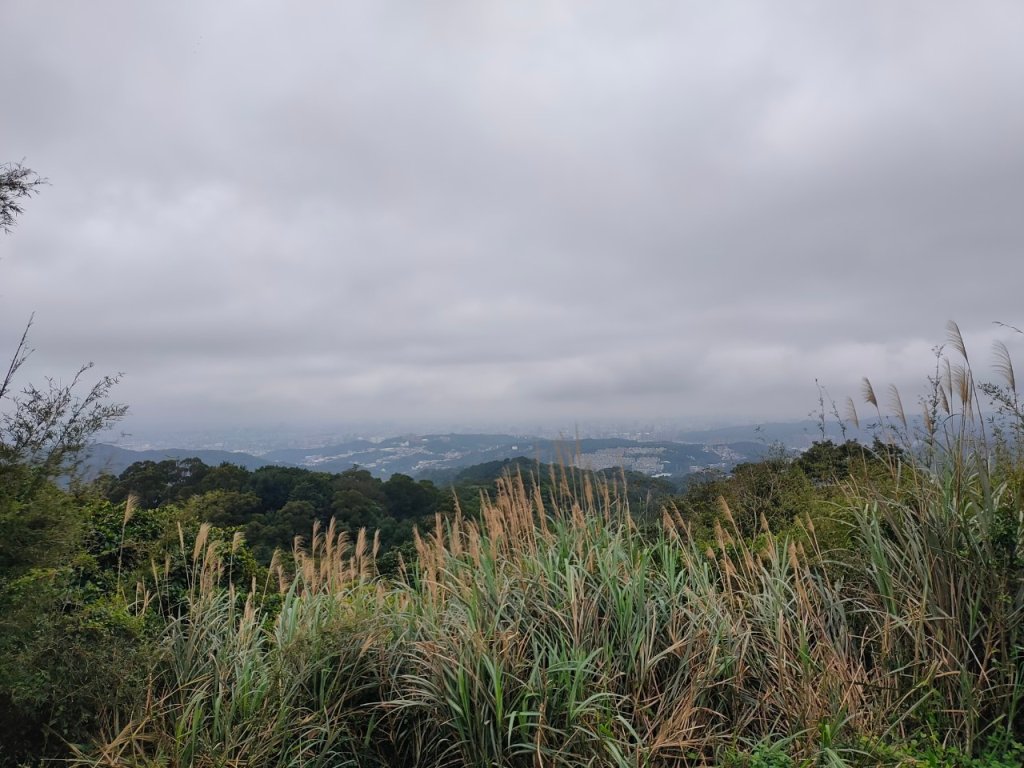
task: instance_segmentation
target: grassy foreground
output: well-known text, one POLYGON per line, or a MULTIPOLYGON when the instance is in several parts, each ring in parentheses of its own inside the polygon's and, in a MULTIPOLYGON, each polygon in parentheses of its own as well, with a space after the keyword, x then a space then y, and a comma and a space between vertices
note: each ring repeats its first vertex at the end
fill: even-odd
MULTIPOLYGON (((984 419, 962 340, 953 325, 962 366, 940 360, 920 434, 906 440, 914 453, 877 441, 874 453, 857 449, 830 480, 816 471, 814 498, 788 517, 768 516, 740 493, 699 525, 670 505, 658 519, 633 520, 620 487, 597 484, 590 474, 554 469, 544 492, 535 478, 507 475, 474 517, 438 516, 432 533, 416 537, 416 561, 403 564, 395 580, 376 572, 377 543, 362 533, 352 542, 332 524, 246 585, 237 562, 245 547, 202 526, 195 536, 180 535, 178 562, 189 561, 184 587, 154 564, 149 588, 140 587, 131 611, 158 619, 159 640, 143 695, 110 710, 105 737, 77 752, 79 766, 617 766, 714 766, 760 768, 795 766, 1020 766, 1024 761, 1024 420, 1008 355, 1000 358, 1006 385, 982 387, 999 418, 984 419)), ((911 428, 895 391, 893 419, 885 420, 869 382, 864 393, 880 420, 908 438, 911 428)))
POLYGON ((314 533, 309 548, 295 550, 294 576, 277 566, 275 584, 255 584, 244 593, 224 580, 232 551, 199 538, 194 547, 194 575, 186 611, 168 625, 146 701, 100 748, 80 757, 86 765, 414 766, 559 766, 1016 765, 1022 758, 1024 679, 1024 534, 1018 465, 990 466, 963 452, 934 470, 894 462, 884 494, 851 485, 839 514, 850 527, 849 548, 821 552, 811 519, 782 537, 766 532, 750 542, 731 533, 727 506, 713 542, 696 542, 679 515, 667 510, 660 527, 639 529, 613 487, 576 486, 570 473, 557 478, 557 498, 542 498, 520 475, 503 480, 478 521, 439 519, 435 534, 418 541, 419 561, 398 584, 374 578, 371 545, 363 538, 351 545, 332 530, 314 533))

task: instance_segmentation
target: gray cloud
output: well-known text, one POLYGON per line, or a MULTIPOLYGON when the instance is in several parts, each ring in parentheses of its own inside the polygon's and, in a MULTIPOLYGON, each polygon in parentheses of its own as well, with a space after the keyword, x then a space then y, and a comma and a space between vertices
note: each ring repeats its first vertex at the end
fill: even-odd
POLYGON ((1022 346, 990 321, 1018 322, 1024 236, 1024 51, 1018 42, 1024 11, 1016 2, 955 6, 793 2, 767 7, 741 3, 379 3, 102 3, 54 9, 24 0, 10 4, 0 31, 1 150, 52 179, 13 234, 0 240, 0 345, 7 350, 31 310, 36 312, 34 373, 66 371, 91 358, 100 370, 126 372, 120 395, 134 406, 129 429, 150 421, 217 424, 358 419, 557 422, 649 418, 699 421, 804 416, 816 403, 816 376, 838 396, 856 392, 862 374, 913 389, 923 382, 947 318, 956 318, 982 358, 995 337, 1022 346))

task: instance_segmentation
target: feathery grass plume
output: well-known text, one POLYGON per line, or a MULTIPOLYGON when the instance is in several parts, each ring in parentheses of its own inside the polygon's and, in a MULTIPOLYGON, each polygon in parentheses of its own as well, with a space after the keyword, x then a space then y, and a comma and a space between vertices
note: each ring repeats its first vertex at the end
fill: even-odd
POLYGON ((210 535, 211 525, 208 521, 200 524, 196 538, 194 542, 192 553, 192 562, 197 563, 200 558, 200 554, 204 552, 210 535))
POLYGON ((847 397, 846 408, 847 419, 854 424, 854 425, 859 431, 860 427, 860 422, 854 401, 851 397, 847 397))
POLYGON ((350 565, 348 572, 351 580, 363 582, 370 576, 370 563, 367 554, 367 542, 366 527, 361 527, 358 532, 355 546, 350 559, 350 565))
POLYGON ((1024 331, 1020 328, 1010 324, 1000 321, 994 321, 995 325, 1011 330, 1018 334, 1024 335, 1024 331))
POLYGON ((309 543, 309 552, 314 553, 319 552, 322 548, 322 540, 321 523, 319 519, 314 519, 312 531, 309 543))
POLYGON ((971 386, 972 382, 971 371, 967 366, 958 364, 952 367, 952 381, 955 393, 958 398, 964 413, 968 415, 971 413, 972 399, 973 401, 971 386))
POLYGON ((944 412, 948 415, 952 413, 952 404, 954 400, 953 391, 953 381, 952 366, 947 356, 942 361, 943 366, 940 381, 940 392, 942 399, 944 412))
POLYGON ((134 493, 130 493, 127 498, 123 517, 122 526, 126 526, 128 522, 132 519, 139 503, 139 499, 138 495, 134 493))
POLYGON ((862 395, 867 403, 873 406, 878 420, 878 427, 883 430, 885 426, 885 421, 880 410, 880 406, 873 387, 869 379, 865 376, 862 380, 862 395))
MULTIPOLYGON (((161 583, 160 572, 158 569, 155 559, 151 557, 150 560, 150 574, 155 585, 159 585, 161 583)), ((167 563, 166 572, 169 572, 169 554, 165 558, 165 563, 167 563)))
POLYGON ((893 384, 889 385, 890 405, 894 414, 899 420, 905 431, 908 429, 908 421, 903 406, 900 394, 897 387, 893 384))
POLYGON ((145 616, 149 610, 149 607, 153 600, 155 595, 147 586, 143 581, 136 581, 135 597, 131 607, 136 616, 145 616))
POLYGON ((996 340, 993 344, 993 351, 995 358, 994 368, 1001 377, 1010 391, 1016 392, 1017 388, 1014 369, 1011 356, 1004 342, 996 340))
MULTIPOLYGON (((968 422, 972 422, 971 426, 976 429, 978 439, 986 446, 988 441, 986 425, 984 419, 973 420, 973 414, 981 411, 982 406, 978 392, 978 386, 973 374, 965 343, 959 328, 955 322, 951 320, 947 326, 950 342, 964 359, 964 364, 953 369, 952 377, 958 391, 963 408, 962 423, 965 428, 968 422)), ((981 451, 987 453, 987 446, 983 447, 981 451)))
POLYGON ((283 564, 279 558, 275 566, 277 567, 270 569, 272 573, 276 572, 278 588, 279 594, 285 594, 289 587, 289 580, 283 564))
MULTIPOLYGON (((999 438, 998 443, 999 452, 1005 456, 1019 456, 1024 449, 1024 412, 1017 387, 1013 363, 1008 349, 1003 342, 997 340, 994 344, 995 370, 1002 379, 1003 384, 984 384, 982 387, 995 411, 993 418, 993 425, 999 438), (1005 433, 1008 426, 1010 434, 1009 439, 1005 433)), ((1019 329, 1003 324, 999 324, 1020 333, 1019 329)))
POLYGON ((335 550, 336 536, 337 536, 336 521, 333 516, 329 522, 327 531, 325 536, 323 558, 329 562, 334 560, 336 554, 335 550))
POLYGON ((132 492, 126 500, 122 522, 120 537, 116 575, 116 592, 119 594, 121 590, 121 577, 125 537, 127 524, 132 518, 138 503, 138 496, 132 492))
POLYGON ((877 399, 874 390, 870 381, 867 377, 863 377, 862 382, 862 395, 866 402, 877 408, 879 407, 877 399))
POLYGON ((966 346, 958 324, 954 321, 950 319, 947 323, 947 341, 963 358, 965 362, 969 364, 969 360, 966 346))
POLYGON ((271 579, 278 575, 278 582, 279 592, 283 592, 279 571, 281 567, 280 561, 281 557, 280 549, 275 548, 272 553, 270 562, 268 566, 261 597, 264 601, 269 593, 270 583, 271 579))

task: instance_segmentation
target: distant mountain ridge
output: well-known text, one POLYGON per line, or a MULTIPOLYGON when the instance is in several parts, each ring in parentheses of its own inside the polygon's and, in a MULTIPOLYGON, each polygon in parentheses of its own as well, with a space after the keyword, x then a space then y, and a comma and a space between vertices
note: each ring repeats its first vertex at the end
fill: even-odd
POLYGON ((133 463, 144 461, 159 462, 170 459, 178 460, 196 457, 209 466, 217 466, 225 462, 239 465, 251 470, 271 464, 282 464, 245 453, 220 450, 180 448, 134 450, 108 444, 98 443, 90 447, 87 455, 80 468, 81 474, 87 479, 92 479, 103 473, 119 475, 133 463))
POLYGON ((138 451, 102 444, 94 446, 84 465, 85 475, 92 478, 104 471, 116 475, 136 461, 197 458, 210 465, 230 462, 253 470, 266 465, 295 466, 332 473, 344 472, 356 465, 384 478, 397 473, 438 480, 454 476, 459 470, 475 465, 519 457, 546 463, 560 463, 596 470, 620 467, 652 476, 680 477, 709 466, 726 470, 738 463, 760 459, 769 450, 764 443, 750 440, 727 442, 688 443, 671 441, 648 442, 621 438, 588 438, 576 440, 560 440, 503 434, 452 434, 410 435, 375 441, 360 439, 317 448, 271 450, 259 456, 232 451, 176 448, 138 451))
MULTIPOLYGON (((773 445, 778 444, 788 449, 805 450, 814 442, 822 439, 822 422, 816 418, 792 422, 767 422, 755 425, 744 425, 720 427, 697 430, 685 430, 671 436, 675 439, 687 442, 717 444, 750 441, 773 445)), ((829 416, 824 425, 824 437, 838 443, 843 442, 848 438, 863 441, 870 442, 874 434, 870 429, 858 428, 850 423, 841 425, 829 416)))

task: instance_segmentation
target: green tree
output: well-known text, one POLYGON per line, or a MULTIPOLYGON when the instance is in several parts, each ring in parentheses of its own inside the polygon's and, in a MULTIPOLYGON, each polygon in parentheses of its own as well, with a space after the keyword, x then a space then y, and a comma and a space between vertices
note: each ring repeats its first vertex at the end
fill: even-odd
POLYGON ((381 501, 367 496, 355 489, 344 489, 336 492, 332 501, 332 514, 343 527, 350 531, 354 531, 361 527, 372 529, 377 527, 384 515, 385 507, 381 501))
POLYGON ((815 485, 831 484, 846 479, 855 473, 862 474, 867 465, 877 463, 876 459, 867 447, 854 440, 848 440, 838 445, 830 440, 815 442, 796 459, 795 463, 815 485))
MULTIPOLYGON (((122 596, 106 594, 82 575, 97 563, 89 554, 84 541, 90 518, 87 500, 59 489, 53 481, 74 471, 83 448, 99 432, 115 423, 127 409, 107 399, 118 377, 103 377, 89 388, 85 380, 91 364, 83 365, 67 384, 48 378, 44 386, 18 385, 16 378, 32 351, 28 339, 32 323, 30 318, 0 379, 0 561, 0 766, 64 755, 67 743, 93 736, 106 710, 129 701, 144 681, 137 673, 141 622, 127 610, 122 596)), ((32 195, 43 180, 19 164, 0 166, 0 230, 7 234, 22 211, 20 201, 32 195)))
POLYGON ((247 488, 261 497, 264 508, 269 509, 280 509, 291 497, 293 489, 309 470, 296 467, 264 466, 252 472, 247 488))
POLYGON ((807 477, 795 463, 780 457, 736 466, 726 494, 734 517, 742 535, 753 536, 760 532, 763 522, 767 522, 769 529, 777 532, 788 526, 797 515, 809 511, 813 497, 813 487, 807 477))
POLYGON ((316 508, 309 501, 293 500, 285 503, 280 509, 257 516, 245 526, 245 538, 258 561, 269 564, 275 550, 289 551, 293 547, 296 537, 301 537, 308 541, 318 515, 316 508))
POLYGON ((304 501, 312 505, 323 518, 329 517, 329 513, 334 490, 332 478, 329 474, 317 472, 307 472, 299 481, 295 483, 289 495, 289 501, 304 501))
MULTIPOLYGON (((16 383, 17 375, 31 353, 28 336, 32 323, 31 317, 16 346, 0 382, 0 530, 4 531, 0 566, 19 569, 31 564, 34 558, 59 557, 62 547, 57 544, 73 541, 77 525, 65 512, 63 499, 55 501, 51 484, 54 479, 72 472, 84 447, 99 432, 109 427, 124 415, 126 406, 109 402, 108 397, 117 377, 103 377, 83 394, 84 377, 92 364, 83 365, 67 385, 49 378, 42 388, 28 383, 19 390, 16 383)), ((31 195, 43 181, 35 173, 19 164, 0 165, 0 229, 8 233, 16 216, 22 212, 19 201, 31 195)), ((0 582, 11 572, 0 570, 0 582)))
POLYGON ((219 490, 240 492, 247 490, 251 473, 243 467, 228 462, 224 462, 205 473, 198 485, 197 491, 202 492, 219 490))
POLYGON ((195 515, 197 519, 221 527, 244 525, 248 523, 263 511, 259 497, 252 493, 229 490, 214 490, 190 498, 185 505, 186 512, 195 515))
POLYGON ((14 225, 17 216, 23 212, 20 201, 30 197, 47 181, 39 176, 35 172, 19 163, 6 163, 0 166, 0 232, 9 233, 14 225))
POLYGON ((16 376, 33 350, 28 345, 28 333, 32 323, 31 319, 20 338, 0 385, 0 480, 9 488, 15 488, 21 494, 31 494, 41 483, 75 471, 83 449, 96 434, 108 428, 121 419, 127 410, 127 406, 110 402, 108 396, 120 377, 103 376, 91 386, 83 390, 85 376, 92 367, 92 362, 82 366, 67 385, 50 378, 42 388, 28 383, 20 391, 16 391, 16 376))
MULTIPOLYGON (((42 482, 72 470, 82 449, 94 435, 112 425, 124 415, 127 406, 109 403, 109 394, 119 377, 105 376, 83 392, 86 376, 93 363, 82 365, 67 385, 50 378, 42 387, 30 383, 17 390, 16 376, 32 352, 29 342, 29 332, 34 320, 30 317, 17 343, 0 383, 0 484, 9 491, 13 488, 18 495, 30 494, 42 482)), ((19 163, 0 164, 0 232, 9 233, 22 209, 20 201, 33 195, 46 181, 19 163)))
POLYGON ((413 478, 403 474, 394 474, 382 485, 382 489, 387 499, 387 511, 389 515, 397 520, 413 518, 433 514, 437 507, 439 494, 434 484, 428 481, 417 482, 413 478))
POLYGON ((197 492, 196 488, 210 470, 200 459, 191 458, 180 460, 168 459, 158 462, 147 460, 136 462, 126 468, 116 480, 110 482, 104 490, 104 495, 114 503, 122 503, 131 495, 135 495, 137 504, 145 508, 155 508, 174 501, 183 501, 197 492))

